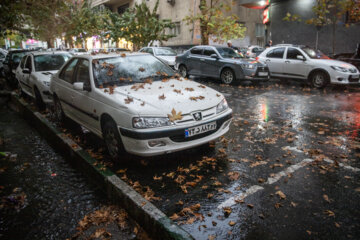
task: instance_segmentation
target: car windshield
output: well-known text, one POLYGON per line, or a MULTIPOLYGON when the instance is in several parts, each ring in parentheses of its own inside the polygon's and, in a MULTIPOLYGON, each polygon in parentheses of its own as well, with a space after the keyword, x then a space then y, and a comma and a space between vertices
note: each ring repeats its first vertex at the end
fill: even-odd
POLYGON ((155 49, 155 53, 156 55, 167 56, 175 56, 178 54, 175 51, 170 48, 155 48, 154 51, 155 49))
POLYGON ((305 52, 307 56, 313 59, 331 59, 319 50, 315 50, 309 47, 302 47, 301 49, 305 52))
POLYGON ((48 54, 44 55, 38 55, 34 57, 35 72, 36 71, 48 71, 59 70, 64 63, 69 59, 71 58, 71 55, 69 54, 48 54))
POLYGON ((173 70, 151 55, 138 55, 136 56, 114 57, 112 58, 96 59, 93 60, 94 77, 96 87, 100 88, 110 86, 123 86, 132 84, 137 83, 142 83, 152 81, 156 81, 161 80, 165 78, 169 78, 174 76, 173 70))
POLYGON ((216 48, 220 55, 224 58, 243 58, 240 54, 236 53, 232 48, 228 48, 224 47, 225 48, 218 47, 216 48))

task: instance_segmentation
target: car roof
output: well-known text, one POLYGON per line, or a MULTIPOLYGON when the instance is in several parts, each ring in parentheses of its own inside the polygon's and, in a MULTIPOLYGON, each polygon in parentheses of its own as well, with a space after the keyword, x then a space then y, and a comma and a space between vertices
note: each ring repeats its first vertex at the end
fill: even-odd
POLYGON ((278 44, 271 47, 296 47, 300 48, 303 47, 307 47, 304 45, 290 44, 278 44))
POLYGON ((114 57, 121 57, 121 54, 124 53, 127 55, 131 56, 144 55, 148 55, 148 53, 136 52, 123 51, 123 52, 118 53, 114 52, 108 53, 88 54, 78 55, 79 56, 74 56, 74 58, 78 58, 95 59, 109 58, 114 57))
POLYGON ((46 55, 61 54, 69 54, 68 52, 64 51, 46 51, 48 52, 44 51, 36 51, 28 53, 31 54, 35 56, 42 55, 46 55))

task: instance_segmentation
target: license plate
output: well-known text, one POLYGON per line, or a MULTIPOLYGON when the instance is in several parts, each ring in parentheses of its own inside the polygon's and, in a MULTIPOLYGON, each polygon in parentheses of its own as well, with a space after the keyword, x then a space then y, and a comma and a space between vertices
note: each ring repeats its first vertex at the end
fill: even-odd
POLYGON ((258 75, 261 76, 268 76, 268 72, 258 72, 258 75))
POLYGON ((352 75, 352 79, 360 80, 359 79, 360 75, 352 75))
POLYGON ((186 129, 185 130, 185 137, 190 137, 210 131, 215 130, 216 130, 216 122, 212 122, 210 123, 209 123, 194 127, 186 129))

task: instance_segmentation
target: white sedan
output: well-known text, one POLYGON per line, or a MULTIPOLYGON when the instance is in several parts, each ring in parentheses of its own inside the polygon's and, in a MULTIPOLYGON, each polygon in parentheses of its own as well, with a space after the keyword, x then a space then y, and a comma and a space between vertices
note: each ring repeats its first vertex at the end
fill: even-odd
POLYGON ((318 51, 306 46, 302 46, 287 44, 282 44, 268 48, 256 58, 259 61, 268 65, 271 76, 277 78, 287 78, 296 79, 308 82, 313 86, 317 88, 322 88, 329 84, 360 84, 359 72, 355 66, 345 62, 331 59, 319 51, 318 51))
POLYGON ((222 94, 210 88, 196 82, 184 79, 174 73, 172 69, 151 55, 140 53, 109 53, 111 54, 84 55, 73 57, 57 74, 53 75, 50 88, 54 98, 55 114, 61 122, 65 116, 70 118, 105 140, 110 156, 115 159, 119 159, 123 149, 132 154, 143 156, 150 156, 164 154, 195 147, 216 139, 227 132, 232 119, 232 112, 222 94))
POLYGON ((52 99, 49 89, 51 76, 59 70, 65 62, 71 58, 70 54, 66 52, 30 52, 22 58, 20 63, 16 70, 15 74, 22 92, 23 92, 32 97, 35 98, 37 104, 40 109, 44 108, 46 103, 51 103, 52 99))

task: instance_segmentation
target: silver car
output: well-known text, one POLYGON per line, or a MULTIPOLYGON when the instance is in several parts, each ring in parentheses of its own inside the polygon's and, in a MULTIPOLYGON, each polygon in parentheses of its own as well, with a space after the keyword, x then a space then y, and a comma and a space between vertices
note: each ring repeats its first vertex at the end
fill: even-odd
POLYGON ((268 80, 270 76, 268 68, 265 64, 253 60, 245 59, 231 48, 218 46, 197 46, 190 49, 181 55, 177 56, 175 68, 183 77, 187 77, 189 75, 209 77, 220 78, 223 83, 230 84, 237 80, 260 81, 268 80))
POLYGON ((174 69, 175 61, 175 60, 177 53, 172 49, 168 47, 145 47, 141 49, 140 48, 139 52, 144 52, 149 53, 153 55, 174 69))

